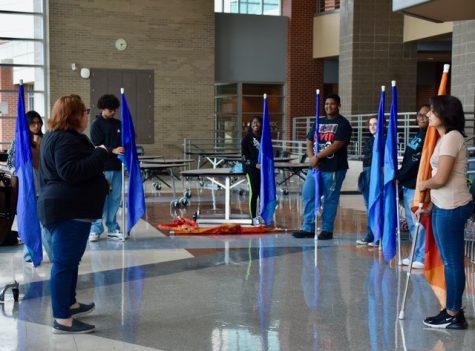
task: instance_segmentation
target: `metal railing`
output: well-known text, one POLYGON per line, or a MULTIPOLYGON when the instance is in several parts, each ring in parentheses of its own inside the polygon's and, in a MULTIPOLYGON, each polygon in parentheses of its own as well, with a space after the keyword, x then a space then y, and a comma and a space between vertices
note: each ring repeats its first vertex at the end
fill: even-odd
MULTIPOLYGON (((349 159, 358 160, 362 159, 362 145, 364 138, 370 135, 368 128, 368 121, 370 117, 374 117, 376 114, 360 114, 345 116, 349 121, 353 129, 353 133, 348 148, 349 159)), ((398 157, 402 157, 408 142, 418 131, 418 127, 416 121, 417 112, 398 112, 397 130, 398 150, 398 157)), ((314 116, 292 118, 292 140, 305 140, 307 132, 309 131, 315 120, 314 116)), ((475 145, 475 133, 474 112, 466 112, 465 117, 466 121, 465 130, 468 140, 468 146, 475 145)), ((389 112, 385 116, 386 120, 389 118, 389 112)))

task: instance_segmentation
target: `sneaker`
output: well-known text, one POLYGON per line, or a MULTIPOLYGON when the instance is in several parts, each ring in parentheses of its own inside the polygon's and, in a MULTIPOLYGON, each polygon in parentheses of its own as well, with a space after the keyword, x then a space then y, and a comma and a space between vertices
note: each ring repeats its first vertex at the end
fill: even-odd
POLYGON ((464 316, 464 313, 462 309, 454 316, 449 315, 445 308, 436 316, 426 318, 423 323, 427 326, 432 328, 451 329, 467 329, 468 325, 464 316))
POLYGON ((100 240, 100 235, 99 233, 91 232, 90 231, 89 237, 89 241, 92 242, 96 242, 100 240))
POLYGON ((262 225, 262 223, 259 217, 254 217, 256 218, 252 218, 252 226, 258 226, 262 225))
POLYGON ((333 233, 328 231, 321 231, 319 235, 318 234, 318 239, 321 240, 329 240, 333 239, 333 233))
POLYGON ((89 304, 87 304, 79 303, 79 307, 77 308, 71 308, 70 310, 72 317, 76 317, 75 318, 86 315, 94 311, 95 307, 95 303, 93 302, 89 304))
POLYGON ((294 238, 313 238, 315 237, 315 233, 314 232, 310 232, 302 230, 298 231, 297 231, 292 234, 294 238))
POLYGON ((402 265, 407 266, 409 266, 410 262, 410 259, 408 258, 404 258, 402 261, 402 265))
POLYGON ((365 236, 365 238, 357 240, 356 241, 356 245, 365 245, 365 246, 369 244, 372 241, 368 240, 365 236))
POLYGON ((73 319, 72 325, 71 327, 59 324, 56 320, 54 320, 53 329, 54 330, 52 330, 54 334, 81 334, 90 333, 94 331, 95 330, 95 326, 73 319))
POLYGON ((413 261, 412 266, 413 269, 424 269, 424 263, 417 261, 413 261))
POLYGON ((122 240, 123 236, 123 233, 119 231, 121 230, 115 229, 117 230, 111 231, 113 232, 108 232, 108 239, 117 240, 122 240))
POLYGON ((379 240, 375 242, 372 242, 368 243, 368 246, 372 247, 376 247, 380 246, 380 242, 379 240))

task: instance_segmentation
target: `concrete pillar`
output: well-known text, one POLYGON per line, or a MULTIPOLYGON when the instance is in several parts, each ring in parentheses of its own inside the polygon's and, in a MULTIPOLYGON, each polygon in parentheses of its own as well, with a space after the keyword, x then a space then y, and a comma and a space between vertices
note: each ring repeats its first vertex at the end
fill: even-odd
POLYGON ((388 93, 386 111, 388 112, 391 99, 390 92, 391 80, 396 80, 398 88, 398 111, 414 111, 416 107, 417 50, 415 43, 403 43, 403 15, 392 13, 392 0, 342 0, 340 10, 340 45, 339 68, 339 91, 342 101, 342 114, 370 113, 376 112, 378 108, 381 85, 386 85, 388 93))
POLYGON ((451 94, 457 97, 461 100, 465 111, 474 113, 475 107, 475 19, 468 21, 460 21, 454 22, 452 42, 452 55, 451 94))

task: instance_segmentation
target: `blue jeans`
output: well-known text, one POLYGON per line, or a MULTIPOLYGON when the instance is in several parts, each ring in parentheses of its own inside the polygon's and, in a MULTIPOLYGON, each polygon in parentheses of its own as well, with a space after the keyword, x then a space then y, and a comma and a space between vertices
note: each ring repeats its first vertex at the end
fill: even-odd
POLYGON ((50 283, 53 317, 56 318, 66 319, 71 317, 70 306, 76 303, 76 287, 78 276, 78 271, 79 263, 85 251, 88 239, 91 224, 87 222, 72 220, 68 220, 48 226, 52 236, 53 262, 51 273, 50 283))
POLYGON ((465 286, 464 255, 464 228, 466 220, 471 216, 473 209, 473 203, 471 202, 463 206, 448 210, 439 208, 433 204, 432 215, 432 224, 435 238, 444 267, 444 271, 447 291, 446 302, 446 307, 448 310, 457 311, 462 308, 462 297, 465 286))
MULTIPOLYGON (((339 201, 341 187, 346 174, 346 170, 340 170, 335 172, 320 172, 320 191, 324 198, 323 202, 322 221, 322 231, 333 232, 335 218, 339 201)), ((302 195, 304 213, 303 218, 302 230, 309 232, 315 232, 315 182, 312 169, 309 169, 306 179, 303 186, 302 195)))
MULTIPOLYGON (((403 187, 403 204, 405 213, 405 217, 407 221, 409 229, 411 240, 413 240, 416 231, 415 216, 411 210, 412 202, 414 197, 415 189, 403 187)), ((425 246, 426 232, 425 228, 421 225, 419 225, 419 229, 417 241, 415 245, 414 260, 419 262, 424 263, 425 251, 425 246)))
MULTIPOLYGON (((371 167, 364 167, 363 170, 358 179, 358 190, 362 193, 366 209, 368 210, 369 198, 369 186, 371 170, 371 167)), ((374 240, 374 236, 369 225, 369 221, 368 219, 367 232, 367 233, 365 237, 365 241, 369 242, 373 242, 374 240)))
MULTIPOLYGON (((43 247, 45 250, 50 260, 51 263, 53 259, 52 252, 52 243, 51 234, 47 228, 45 227, 40 223, 42 242, 43 247)), ((24 244, 23 251, 23 257, 25 262, 31 262, 31 256, 30 249, 25 245, 24 244)))
POLYGON ((117 223, 116 216, 118 210, 120 206, 121 200, 122 178, 121 171, 105 171, 104 174, 107 180, 111 186, 111 189, 105 200, 102 217, 92 223, 91 232, 98 234, 101 234, 104 230, 102 220, 104 217, 107 228, 110 233, 116 230, 120 230, 119 224, 117 223))

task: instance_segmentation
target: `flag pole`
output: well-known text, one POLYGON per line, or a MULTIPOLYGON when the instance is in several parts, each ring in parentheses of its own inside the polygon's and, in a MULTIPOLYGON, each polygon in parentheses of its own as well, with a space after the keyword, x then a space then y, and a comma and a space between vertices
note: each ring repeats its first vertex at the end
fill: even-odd
MULTIPOLYGON (((316 155, 319 151, 319 118, 320 90, 316 88, 316 119, 315 124, 316 128, 315 132, 316 136, 316 149, 314 153, 316 155)), ((320 191, 318 189, 318 195, 316 191, 314 195, 319 197, 319 198, 314 200, 314 203, 319 205, 315 209, 315 214, 314 237, 315 247, 317 246, 318 238, 318 230, 319 232, 318 223, 318 218, 320 211, 320 191)), ((312 172, 314 172, 315 184, 315 189, 319 188, 319 170, 313 169, 312 168, 312 172)), ((316 266, 316 261, 315 263, 316 266)), ((315 259, 316 260, 316 256, 315 259)))
MULTIPOLYGON (((122 189, 121 193, 122 209, 122 241, 125 242, 126 230, 127 230, 126 226, 125 211, 126 206, 125 201, 125 169, 124 164, 125 163, 121 162, 121 173, 122 189)), ((121 95, 123 95, 125 91, 123 87, 120 90, 121 95)), ((122 121, 124 117, 121 115, 122 121)))

